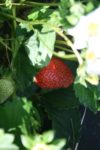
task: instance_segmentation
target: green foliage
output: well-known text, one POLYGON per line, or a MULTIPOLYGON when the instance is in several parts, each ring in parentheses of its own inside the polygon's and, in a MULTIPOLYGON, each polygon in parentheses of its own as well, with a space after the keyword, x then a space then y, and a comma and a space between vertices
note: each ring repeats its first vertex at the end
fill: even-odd
POLYGON ((51 14, 52 11, 49 10, 49 6, 42 6, 44 7, 39 7, 32 10, 34 11, 30 12, 30 15, 29 13, 28 18, 29 20, 33 20, 34 21, 35 20, 48 19, 50 14, 51 14))
POLYGON ((95 112, 98 110, 98 105, 97 101, 100 97, 100 95, 99 91, 100 91, 99 87, 95 87, 91 86, 86 87, 80 84, 75 84, 74 87, 75 92, 76 96, 77 97, 78 97, 81 104, 84 104, 84 106, 91 108, 89 109, 95 112))
POLYGON ((67 140, 67 142, 65 148, 66 149, 72 147, 74 148, 75 144, 79 137, 80 127, 80 117, 79 113, 80 115, 78 108, 76 108, 64 109, 60 110, 56 108, 56 109, 51 107, 51 108, 49 107, 47 108, 46 109, 47 113, 48 111, 49 117, 50 117, 52 121, 52 125, 55 132, 55 139, 63 138, 67 140))
POLYGON ((47 113, 48 113, 49 117, 52 121, 52 125, 55 132, 55 138, 57 139, 61 138, 65 138, 67 141, 65 148, 67 149, 69 147, 74 147, 76 142, 79 137, 80 127, 80 118, 79 107, 79 103, 72 88, 73 87, 70 87, 66 89, 58 89, 60 90, 51 91, 43 95, 43 98, 41 103, 43 104, 45 108, 47 113))
POLYGON ((43 105, 49 107, 49 106, 58 109, 56 108, 61 109, 67 108, 66 109, 78 107, 79 105, 78 100, 76 98, 73 90, 72 87, 70 87, 66 89, 60 89, 49 92, 43 95, 42 100, 43 105))
POLYGON ((49 62, 52 55, 53 49, 54 51, 55 36, 55 32, 51 31, 50 29, 45 26, 44 26, 40 33, 36 31, 35 31, 34 35, 31 36, 26 43, 27 51, 29 57, 31 61, 33 66, 35 66, 35 65, 40 68, 48 64, 48 62, 49 62))
POLYGON ((35 130, 37 130, 40 126, 40 120, 38 112, 34 106, 33 107, 31 102, 26 100, 26 98, 20 99, 22 98, 15 97, 13 98, 11 99, 13 100, 8 101, 4 104, 0 106, 0 128, 3 128, 8 131, 14 131, 18 129, 19 127, 21 130, 21 132, 26 134, 27 133, 35 132, 35 130))
MULTIPOLYGON (((14 78, 16 81, 16 85, 18 92, 22 94, 23 95, 24 95, 24 91, 29 87, 30 87, 33 81, 33 77, 35 73, 36 72, 34 68, 31 64, 30 60, 29 60, 27 55, 23 48, 23 46, 20 51, 18 53, 14 61, 15 72, 14 73, 14 78)), ((28 94, 27 92, 26 94, 28 94)), ((30 93, 31 95, 31 92, 30 93)))
POLYGON ((78 1, 79 2, 76 2, 73 0, 74 1, 70 0, 61 0, 59 7, 59 9, 61 17, 61 21, 65 28, 66 26, 67 28, 74 25, 78 22, 80 18, 84 13, 84 9, 82 3, 78 1))
POLYGON ((100 5, 100 1, 96 1, 62 0, 34 0, 36 1, 28 0, 1 0, 0 5, 0 129, 0 150, 14 150, 23 149, 34 150, 38 149, 55 150, 60 150, 69 148, 71 149, 75 149, 75 145, 79 138, 81 133, 80 128, 81 121, 79 108, 81 104, 89 108, 91 111, 96 112, 100 110, 100 92, 99 77, 90 75, 89 77, 86 72, 86 63, 78 64, 77 53, 84 62, 85 56, 83 56, 86 51, 78 51, 73 48, 73 38, 67 35, 67 29, 77 24, 79 20, 82 15, 87 14, 100 5), (33 81, 33 78, 39 70, 48 64, 52 57, 52 56, 56 56, 66 60, 64 63, 68 63, 75 77, 74 86, 72 84, 69 88, 52 90, 43 90, 36 85, 33 81), (4 130, 7 132, 5 134, 4 130))

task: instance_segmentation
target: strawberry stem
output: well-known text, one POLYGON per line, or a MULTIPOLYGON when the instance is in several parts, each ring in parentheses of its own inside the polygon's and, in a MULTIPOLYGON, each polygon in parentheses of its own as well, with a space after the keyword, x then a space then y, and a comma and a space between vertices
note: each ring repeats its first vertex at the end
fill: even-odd
POLYGON ((66 42, 61 40, 56 40, 55 44, 57 44, 57 45, 54 46, 58 48, 72 53, 72 50, 67 48, 68 46, 66 42), (58 44, 60 44, 59 46, 58 44), (62 45, 64 45, 62 46, 62 45), (63 47, 64 46, 64 47, 63 47))
POLYGON ((69 53, 73 52, 71 50, 61 46, 57 45, 54 46, 60 50, 66 51, 67 52, 71 52, 69 53))
POLYGON ((76 56, 73 54, 64 55, 62 56, 58 53, 54 51, 53 50, 53 55, 58 57, 64 59, 70 60, 77 61, 76 56))
POLYGON ((22 2, 27 5, 28 3, 28 5, 36 7, 37 6, 58 6, 60 4, 58 3, 52 3, 54 2, 50 3, 42 3, 29 1, 24 1, 26 2, 22 2))
MULTIPOLYGON (((12 2, 12 6, 25 6, 36 7, 41 6, 39 7, 44 6, 58 6, 60 4, 58 3, 52 3, 54 2, 50 3, 44 3, 34 2, 28 1, 24 1, 20 3, 16 3, 12 2)), ((5 3, 1 3, 0 6, 5 6, 5 3)))
POLYGON ((54 27, 55 26, 52 27, 55 32, 59 35, 66 41, 67 45, 71 47, 77 58, 80 65, 84 62, 83 61, 80 54, 77 50, 77 48, 76 50, 73 44, 68 38, 68 37, 65 36, 63 32, 64 31, 60 29, 62 28, 54 27))
POLYGON ((47 48, 50 52, 51 53, 55 56, 59 57, 63 59, 72 60, 76 60, 76 56, 73 54, 67 54, 62 56, 57 52, 56 52, 49 48, 45 41, 42 39, 41 38, 38 34, 39 37, 43 43, 47 48))

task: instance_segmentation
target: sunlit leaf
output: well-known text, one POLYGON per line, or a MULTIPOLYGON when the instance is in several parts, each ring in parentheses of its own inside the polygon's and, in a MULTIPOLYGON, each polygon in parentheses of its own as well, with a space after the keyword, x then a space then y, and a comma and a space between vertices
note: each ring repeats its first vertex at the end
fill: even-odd
POLYGON ((32 10, 32 12, 30 12, 29 16, 28 14, 28 19, 33 20, 33 21, 37 19, 38 20, 45 18, 48 19, 45 17, 48 17, 49 13, 49 8, 48 10, 49 6, 44 6, 42 7, 38 7, 32 10))
POLYGON ((94 88, 90 87, 84 87, 83 85, 79 84, 75 84, 74 87, 75 93, 77 98, 78 96, 80 103, 87 107, 89 107, 92 111, 96 112, 94 111, 97 111, 97 96, 95 91, 94 88))
POLYGON ((34 35, 32 35, 26 43, 27 51, 29 57, 31 61, 33 66, 37 66, 41 68, 42 67, 46 65, 47 65, 50 60, 50 59, 52 56, 52 54, 54 49, 55 37, 55 32, 51 31, 51 29, 47 29, 47 26, 44 26, 44 27, 41 32, 42 33, 36 32, 35 31, 34 35))

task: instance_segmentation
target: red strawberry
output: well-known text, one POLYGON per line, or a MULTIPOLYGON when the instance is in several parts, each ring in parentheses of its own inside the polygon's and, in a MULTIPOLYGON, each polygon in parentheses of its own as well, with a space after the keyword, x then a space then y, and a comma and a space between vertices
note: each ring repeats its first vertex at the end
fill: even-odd
POLYGON ((72 73, 69 67, 65 64, 64 63, 61 59, 53 57, 50 62, 47 66, 40 70, 34 78, 34 82, 36 82, 39 87, 47 89, 52 89, 63 88, 67 88, 72 83, 74 78, 72 73))

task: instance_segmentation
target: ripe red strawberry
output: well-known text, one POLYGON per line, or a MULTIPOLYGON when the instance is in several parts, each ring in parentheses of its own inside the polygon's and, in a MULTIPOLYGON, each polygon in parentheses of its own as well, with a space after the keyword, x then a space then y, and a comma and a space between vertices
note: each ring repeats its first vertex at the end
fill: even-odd
POLYGON ((47 66, 40 70, 34 78, 34 82, 37 83, 38 86, 42 88, 49 89, 65 88, 67 88, 72 83, 74 78, 72 73, 69 67, 65 64, 64 63, 61 59, 53 57, 50 62, 47 66))

